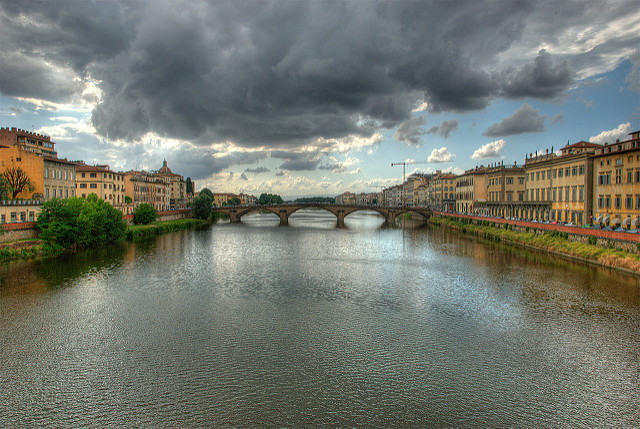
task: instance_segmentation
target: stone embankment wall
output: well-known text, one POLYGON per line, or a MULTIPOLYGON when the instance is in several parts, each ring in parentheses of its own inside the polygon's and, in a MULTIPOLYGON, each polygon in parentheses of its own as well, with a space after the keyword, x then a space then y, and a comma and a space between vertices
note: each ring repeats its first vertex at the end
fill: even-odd
MULTIPOLYGON (((36 239, 37 235, 36 222, 24 222, 22 223, 10 223, 1 225, 2 231, 0 234, 0 242, 8 242, 29 239, 36 239)), ((165 221, 182 219, 190 217, 190 210, 176 210, 172 211, 159 212, 159 221, 165 221)), ((127 215, 123 217, 129 225, 133 224, 133 215, 127 215)))
POLYGON ((567 233, 567 239, 570 241, 577 241, 588 243, 590 237, 594 237, 598 245, 605 247, 613 247, 617 249, 635 253, 640 253, 640 234, 574 227, 513 220, 508 220, 500 218, 486 217, 440 212, 432 212, 436 216, 463 219, 469 219, 475 224, 482 222, 490 222, 497 228, 503 228, 510 226, 514 231, 523 232, 532 232, 541 235, 547 232, 554 231, 567 233))

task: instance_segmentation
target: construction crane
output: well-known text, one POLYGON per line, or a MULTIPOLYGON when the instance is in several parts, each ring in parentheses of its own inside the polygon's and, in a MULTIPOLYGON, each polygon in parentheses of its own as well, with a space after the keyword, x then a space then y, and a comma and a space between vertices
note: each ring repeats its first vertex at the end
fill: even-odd
POLYGON ((403 180, 402 184, 403 188, 402 194, 403 192, 403 206, 406 206, 406 198, 405 181, 406 165, 423 164, 429 163, 426 161, 402 161, 404 162, 391 163, 391 167, 396 166, 402 165, 403 167, 403 180))

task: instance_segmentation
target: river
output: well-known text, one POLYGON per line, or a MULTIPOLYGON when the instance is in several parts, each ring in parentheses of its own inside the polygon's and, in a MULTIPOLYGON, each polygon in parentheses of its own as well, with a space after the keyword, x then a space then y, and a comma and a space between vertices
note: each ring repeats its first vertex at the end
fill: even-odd
POLYGON ((426 226, 384 228, 381 217, 359 212, 346 218, 344 229, 335 228, 335 217, 322 211, 294 213, 287 228, 278 226, 278 217, 264 214, 246 214, 242 224, 220 224, 40 262, 18 262, 0 266, 0 427, 166 427, 523 427, 640 427, 640 283, 639 278, 496 243, 482 242, 457 232, 426 226))

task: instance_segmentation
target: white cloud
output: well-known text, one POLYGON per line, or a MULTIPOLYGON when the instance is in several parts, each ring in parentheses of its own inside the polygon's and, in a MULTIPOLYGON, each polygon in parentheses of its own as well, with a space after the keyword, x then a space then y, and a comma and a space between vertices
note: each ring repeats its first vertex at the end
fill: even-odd
POLYGON ((443 146, 439 149, 433 149, 433 150, 427 160, 430 163, 441 163, 448 162, 452 161, 455 157, 455 155, 451 154, 447 148, 443 146))
POLYGON ((628 139, 628 135, 632 132, 630 121, 619 125, 618 127, 612 130, 604 131, 596 136, 591 136, 589 139, 590 142, 600 144, 608 143, 612 143, 619 139, 622 141, 628 139))
POLYGON ((412 112, 419 112, 428 110, 428 108, 429 104, 426 102, 424 102, 418 106, 414 109, 413 108, 412 112))
POLYGON ((497 157, 501 155, 506 143, 504 139, 501 139, 487 144, 476 150, 471 157, 473 159, 479 160, 497 157))

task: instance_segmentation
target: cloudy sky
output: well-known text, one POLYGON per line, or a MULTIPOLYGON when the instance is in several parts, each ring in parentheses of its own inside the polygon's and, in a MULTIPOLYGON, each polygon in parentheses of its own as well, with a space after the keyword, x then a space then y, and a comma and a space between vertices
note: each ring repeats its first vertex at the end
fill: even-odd
POLYGON ((37 131, 53 137, 60 157, 109 164, 114 170, 158 169, 165 158, 173 170, 216 192, 278 193, 285 197, 338 194, 344 191, 369 192, 401 182, 402 167, 391 167, 391 162, 416 161, 406 172, 446 170, 458 173, 480 164, 524 162, 525 154, 580 141, 610 142, 640 128, 640 4, 638 0, 609 2, 563 1, 434 1, 200 1, 0 1, 0 125, 37 131))

